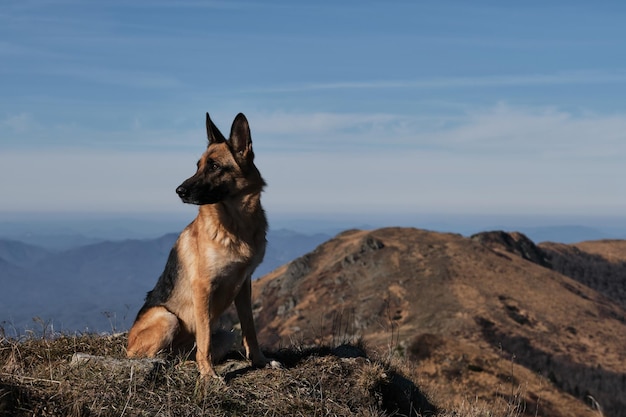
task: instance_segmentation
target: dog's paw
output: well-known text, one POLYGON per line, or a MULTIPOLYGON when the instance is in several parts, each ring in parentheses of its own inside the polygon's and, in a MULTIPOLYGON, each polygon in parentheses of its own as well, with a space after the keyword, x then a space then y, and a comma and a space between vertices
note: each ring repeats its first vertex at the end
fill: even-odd
POLYGON ((204 360, 197 360, 197 364, 201 379, 205 381, 219 380, 221 378, 216 372, 212 365, 208 361, 204 360))
POLYGON ((204 377, 204 380, 208 382, 210 381, 213 384, 220 386, 226 385, 226 381, 224 377, 217 374, 213 375, 204 377))
POLYGON ((283 364, 278 361, 271 359, 268 358, 267 362, 265 366, 267 368, 280 370, 278 369, 284 369, 284 368, 283 364))
POLYGON ((222 376, 216 374, 212 375, 206 374, 208 375, 199 375, 197 383, 204 387, 221 387, 226 385, 226 379, 222 376))

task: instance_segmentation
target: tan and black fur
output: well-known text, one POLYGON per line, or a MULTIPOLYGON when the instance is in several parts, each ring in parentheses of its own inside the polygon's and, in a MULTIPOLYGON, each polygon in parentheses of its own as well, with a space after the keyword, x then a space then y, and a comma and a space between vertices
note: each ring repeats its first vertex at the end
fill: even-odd
POLYGON ((163 351, 195 343, 197 365, 202 376, 216 376, 213 366, 212 332, 215 328, 218 318, 233 301, 240 320, 244 346, 248 357, 255 366, 264 366, 267 362, 258 345, 251 306, 251 275, 265 254, 267 221, 259 199, 265 183, 255 165, 249 126, 246 117, 240 113, 235 117, 228 140, 224 137, 206 114, 208 146, 197 164, 197 172, 175 190, 184 203, 199 205, 198 215, 182 232, 171 251, 164 270, 153 290, 149 292, 129 333, 127 353, 129 357, 152 357, 163 351))

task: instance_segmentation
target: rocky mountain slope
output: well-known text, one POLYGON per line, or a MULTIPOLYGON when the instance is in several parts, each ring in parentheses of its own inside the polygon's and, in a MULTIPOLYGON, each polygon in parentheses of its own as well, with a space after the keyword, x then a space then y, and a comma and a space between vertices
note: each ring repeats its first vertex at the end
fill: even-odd
POLYGON ((601 406, 605 416, 626 416, 626 329, 623 291, 625 284, 625 242, 592 242, 573 245, 542 244, 538 246, 521 234, 497 232, 483 233, 467 238, 457 235, 402 228, 388 228, 372 231, 346 231, 307 254, 263 277, 254 284, 255 312, 262 345, 275 348, 295 342, 307 343, 363 337, 368 346, 401 358, 414 368, 413 377, 438 405, 453 408, 467 402, 510 403, 515 397, 528 415, 563 416, 597 416, 596 406, 601 406))
POLYGON ((552 268, 557 271, 578 281, 596 290, 626 308, 626 241, 622 240, 600 240, 602 241, 583 242, 571 245, 566 245, 554 243, 544 243, 539 246, 545 252, 552 268))

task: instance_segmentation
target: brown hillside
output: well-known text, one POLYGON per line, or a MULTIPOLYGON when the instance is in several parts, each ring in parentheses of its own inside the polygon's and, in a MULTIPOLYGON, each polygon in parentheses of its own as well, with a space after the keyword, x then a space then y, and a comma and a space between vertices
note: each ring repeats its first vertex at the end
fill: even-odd
POLYGON ((332 338, 362 336, 370 347, 396 354, 416 369, 413 376, 438 405, 448 407, 485 402, 491 408, 517 401, 524 414, 552 416, 589 416, 598 414, 588 405, 595 399, 607 416, 626 415, 626 328, 623 308, 587 286, 548 267, 556 257, 544 247, 539 248, 521 234, 477 235, 472 238, 413 229, 390 228, 373 231, 346 231, 315 250, 266 276, 254 283, 255 310, 261 341, 265 346, 277 348, 293 340, 306 343, 332 338))
POLYGON ((601 240, 567 245, 555 243, 543 243, 539 245, 545 254, 553 269, 578 281, 594 289, 615 301, 626 309, 626 241, 621 240, 601 240))

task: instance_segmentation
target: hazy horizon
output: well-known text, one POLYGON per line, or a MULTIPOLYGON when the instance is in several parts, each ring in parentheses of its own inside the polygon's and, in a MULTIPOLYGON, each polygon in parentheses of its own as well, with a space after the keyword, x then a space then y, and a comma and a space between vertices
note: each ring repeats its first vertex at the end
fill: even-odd
MULTIPOLYGON (((276 231, 284 229, 303 234, 325 234, 332 235, 351 228, 413 227, 442 232, 449 232, 467 235, 488 230, 522 231, 543 233, 552 230, 556 236, 561 232, 569 233, 577 230, 581 236, 589 235, 590 239, 605 238, 626 239, 626 216, 606 216, 538 214, 505 214, 449 213, 413 213, 407 212, 385 213, 307 213, 297 212, 287 213, 267 212, 270 230, 276 231)), ((0 212, 0 238, 18 237, 26 234, 48 236, 59 234, 78 234, 93 238, 124 239, 156 238, 169 233, 179 233, 195 216, 197 208, 192 207, 184 211, 155 213, 67 212, 45 212, 41 213, 15 212, 0 212)))

